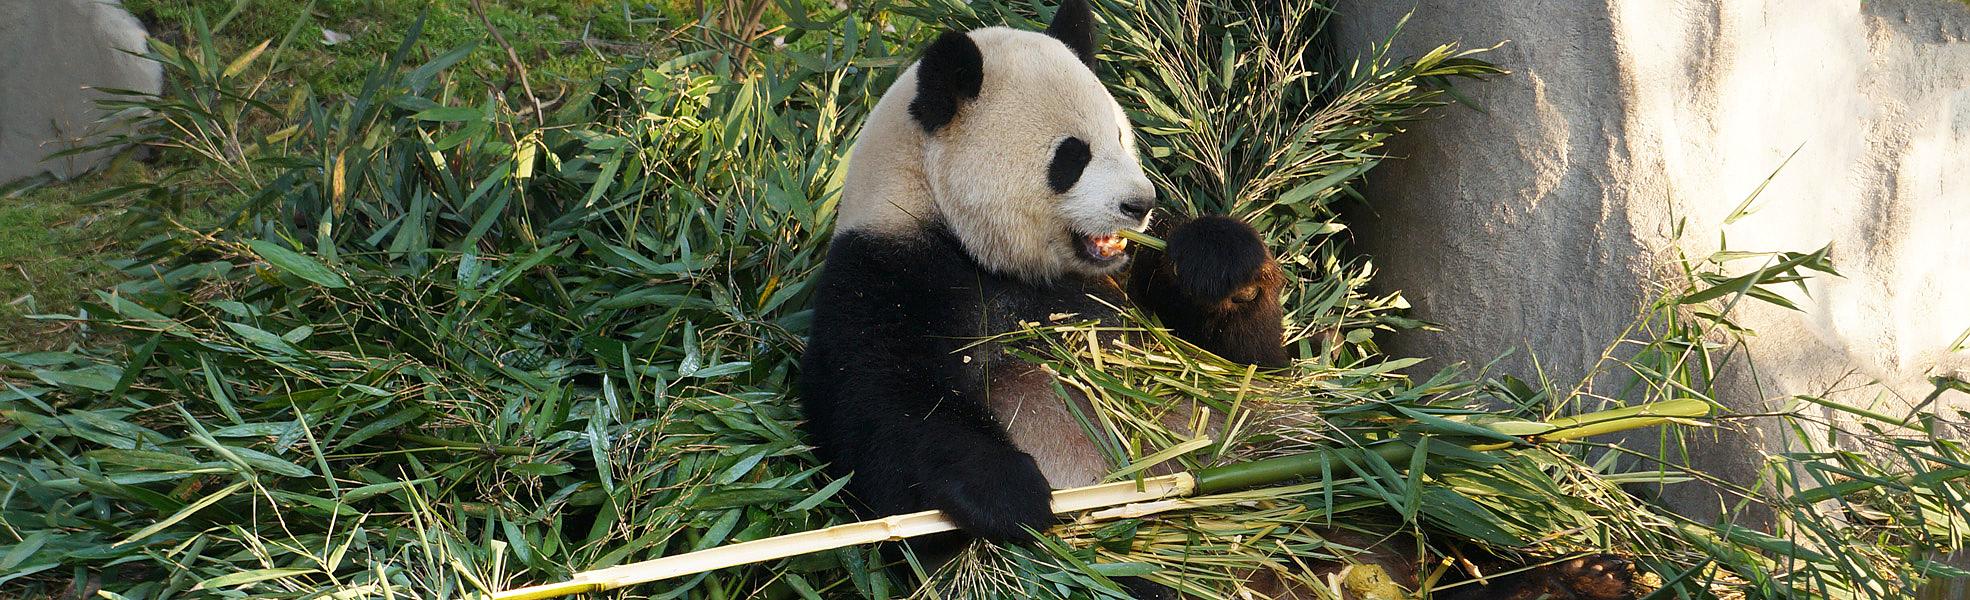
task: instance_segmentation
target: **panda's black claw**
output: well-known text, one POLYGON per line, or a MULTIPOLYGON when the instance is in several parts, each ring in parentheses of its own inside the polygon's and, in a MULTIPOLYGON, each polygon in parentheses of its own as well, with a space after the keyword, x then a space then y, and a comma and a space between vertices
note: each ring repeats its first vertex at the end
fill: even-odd
POLYGON ((931 492, 929 498, 933 506, 943 511, 965 531, 980 538, 1000 542, 1016 542, 1031 539, 1031 531, 1044 531, 1058 520, 1050 508, 1051 490, 1033 458, 1023 452, 1009 449, 974 453, 942 466, 935 472, 926 474, 925 481, 931 492))

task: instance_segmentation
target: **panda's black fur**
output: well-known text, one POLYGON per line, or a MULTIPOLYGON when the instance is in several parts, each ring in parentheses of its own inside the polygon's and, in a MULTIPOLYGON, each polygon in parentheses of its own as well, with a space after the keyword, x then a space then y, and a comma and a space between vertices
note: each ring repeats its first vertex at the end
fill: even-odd
MULTIPOLYGON (((803 367, 803 398, 817 450, 839 475, 854 474, 848 488, 873 513, 887 515, 931 509, 943 510, 970 533, 998 541, 1023 538, 1023 528, 1044 529, 1052 520, 1047 482, 1031 458, 1014 446, 983 401, 994 364, 1015 359, 978 340, 1017 328, 1020 322, 1046 322, 1050 315, 1073 314, 1089 317, 1113 315, 1108 304, 1126 301, 1112 280, 1067 280, 1042 285, 992 273, 978 266, 940 223, 927 223, 919 238, 904 240, 852 232, 835 238, 816 289, 814 325, 803 367)), ((1213 253, 1205 264, 1235 265, 1270 260, 1248 227, 1246 243, 1196 250, 1213 253)), ((1182 271, 1194 278, 1222 279, 1228 275, 1201 267, 1182 271)), ((1280 355, 1276 307, 1271 313, 1271 353, 1280 355)), ((1191 223, 1216 223, 1230 219, 1208 218, 1191 223)), ((1185 322, 1200 320, 1200 315, 1182 315, 1185 322)), ((1263 346, 1263 339, 1244 346, 1263 346)))
MULTIPOLYGON (((1017 370, 1016 359, 985 338, 1063 314, 1106 320, 1116 317, 1114 306, 1134 305, 1158 317, 1182 338, 1228 359, 1268 367, 1287 365, 1278 295, 1283 275, 1256 232, 1239 220, 1209 216, 1155 226, 1168 245, 1165 251, 1136 248, 1126 273, 1037 278, 994 271, 972 255, 952 225, 936 214, 913 214, 908 226, 842 230, 833 239, 813 295, 814 317, 801 375, 801 393, 812 443, 835 477, 852 477, 847 487, 855 506, 870 518, 937 508, 951 517, 964 533, 942 538, 936 545, 946 547, 969 536, 1007 542, 1021 541, 1057 521, 1049 509, 1049 483, 1035 459, 1017 446, 988 403, 996 375, 1017 370)), ((928 135, 953 122, 978 90, 984 62, 966 34, 953 32, 940 37, 924 52, 907 114, 928 135)), ((1085 63, 1093 63, 1092 19, 1084 0, 1068 0, 1048 30, 1085 63)), ((1043 175, 1056 195, 1070 189, 1089 160, 1087 143, 1068 137, 1054 147, 1043 175)), ((1568 589, 1549 586, 1468 586, 1463 598, 1509 597, 1529 589, 1568 589)), ((1169 591, 1135 581, 1126 584, 1138 597, 1166 597, 1169 591)), ((1127 216, 1148 208, 1133 197, 1115 208, 1127 216)))
POLYGON ((809 428, 821 457, 840 475, 854 474, 848 490, 874 513, 885 515, 932 509, 943 509, 968 531, 991 539, 1008 540, 1021 536, 1023 527, 1043 527, 1050 519, 1047 483, 1031 458, 1014 447, 981 399, 994 356, 983 348, 960 351, 980 338, 1010 329, 1018 316, 1096 308, 1083 287, 1067 283, 1045 288, 982 270, 939 223, 928 223, 917 239, 903 240, 853 232, 834 238, 816 291, 814 325, 804 361, 802 381, 809 428))
MULTIPOLYGON (((803 394, 817 451, 837 476, 854 476, 847 488, 870 516, 938 509, 951 516, 968 534, 999 541, 1021 540, 1053 522, 1047 481, 1032 457, 1015 446, 983 401, 994 365, 1009 358, 992 344, 977 344, 982 338, 1055 315, 1112 316, 1112 306, 1126 300, 1114 282, 1104 278, 1037 284, 989 272, 972 260, 942 224, 932 222, 913 240, 849 232, 834 239, 815 293, 816 315, 803 370, 803 394)), ((1249 228, 1226 218, 1205 218, 1189 225, 1243 230, 1244 242, 1193 250, 1209 254, 1206 265, 1268 264, 1272 261, 1249 228)), ((1185 270, 1199 287, 1213 285, 1235 275, 1212 268, 1185 270)), ((1263 354, 1281 356, 1275 286, 1271 312, 1257 311, 1257 317, 1271 316, 1271 349, 1263 354)), ((1138 598, 1170 597, 1167 590, 1133 579, 1123 582, 1138 598)), ((947 553, 963 536, 940 536, 926 541, 931 553, 947 553)), ((1208 319, 1205 315, 1185 314, 1184 323, 1208 319)), ((1263 337, 1239 349, 1265 346, 1263 337)))

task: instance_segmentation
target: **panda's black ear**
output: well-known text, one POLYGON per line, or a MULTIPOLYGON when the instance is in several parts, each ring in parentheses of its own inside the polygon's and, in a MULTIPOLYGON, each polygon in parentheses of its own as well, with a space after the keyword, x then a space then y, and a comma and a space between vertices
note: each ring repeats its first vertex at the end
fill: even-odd
POLYGON ((1086 64, 1092 69, 1095 62, 1095 29, 1091 6, 1088 0, 1064 0, 1044 33, 1063 42, 1086 64))
POLYGON ((983 58, 980 49, 964 32, 947 31, 931 44, 919 62, 917 73, 917 92, 909 107, 909 112, 927 133, 933 133, 954 119, 963 103, 977 97, 982 85, 983 58))

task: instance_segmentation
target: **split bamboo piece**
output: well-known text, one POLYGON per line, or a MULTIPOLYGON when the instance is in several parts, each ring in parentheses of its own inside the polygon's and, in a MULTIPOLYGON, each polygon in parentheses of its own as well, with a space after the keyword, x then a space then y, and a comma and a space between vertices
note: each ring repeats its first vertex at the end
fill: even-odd
MULTIPOLYGON (((495 592, 489 600, 534 600, 608 590, 730 567, 857 545, 900 540, 959 528, 940 512, 933 510, 894 516, 707 549, 680 555, 578 573, 567 581, 495 592)), ((1204 469, 1195 474, 1183 473, 1055 491, 1051 508, 1057 514, 1103 509, 1087 516, 1092 521, 1145 515, 1183 508, 1180 498, 1277 483, 1319 473, 1324 467, 1364 459, 1369 452, 1392 464, 1406 464, 1417 448, 1406 443, 1392 441, 1359 448, 1338 448, 1204 469)), ((1604 411, 1544 422, 1519 422, 1492 428, 1530 444, 1559 442, 1662 424, 1678 418, 1694 418, 1709 415, 1710 405, 1700 400, 1681 399, 1604 411)), ((1490 451, 1516 445, 1508 442, 1465 445, 1469 450, 1490 451)))
MULTIPOLYGON (((492 600, 533 600, 609 590, 635 584, 668 579, 718 569, 856 545, 892 541, 958 529, 957 525, 939 511, 931 510, 847 524, 811 531, 722 546, 685 554, 579 573, 568 581, 514 589, 492 594, 492 600)), ((1057 514, 1128 505, 1191 495, 1195 490, 1195 480, 1188 472, 1137 480, 1133 480, 1055 491, 1052 500, 1052 510, 1057 514)))

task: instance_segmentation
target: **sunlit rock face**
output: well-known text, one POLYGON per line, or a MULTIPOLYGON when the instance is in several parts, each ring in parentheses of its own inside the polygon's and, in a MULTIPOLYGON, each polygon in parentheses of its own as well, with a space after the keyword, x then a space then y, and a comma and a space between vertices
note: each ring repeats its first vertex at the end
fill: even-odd
POLYGON ((143 53, 147 37, 143 26, 114 0, 0 0, 0 183, 45 172, 64 179, 89 170, 107 158, 111 151, 101 151, 47 160, 50 154, 91 143, 104 129, 98 122, 105 114, 94 104, 103 94, 88 88, 123 89, 154 93, 161 87, 160 67, 155 63, 125 52, 143 53))
MULTIPOLYGON (((1345 53, 1361 54, 1413 9, 1394 53, 1413 54, 1450 39, 1472 48, 1503 44, 1487 56, 1514 74, 1459 87, 1479 108, 1452 107, 1396 139, 1393 161, 1375 170, 1366 188, 1373 205, 1356 219, 1360 239, 1382 269, 1379 284, 1406 292, 1421 317, 1445 325, 1446 331, 1400 334, 1391 346, 1400 353, 1482 364, 1511 349, 1502 370, 1529 377, 1537 366, 1562 383, 1582 377, 1633 321, 1639 307, 1676 274, 1676 252, 1702 257, 1718 248, 1721 233, 1733 250, 1813 250, 1829 243, 1842 278, 1822 277, 1788 293, 1800 312, 1747 301, 1732 316, 1759 334, 1746 347, 1756 372, 1739 364, 1722 378, 1724 402, 1746 413, 1776 410, 1793 394, 1825 395, 1891 412, 1907 412, 1932 391, 1931 374, 1970 378, 1970 355, 1949 348, 1970 325, 1970 5, 1952 0, 1612 0, 1584 3, 1567 0, 1341 0, 1338 43, 1345 53), (1726 225, 1725 218, 1796 150, 1753 206, 1755 212, 1726 225)), ((1786 433, 1772 429, 1701 448, 1700 464, 1747 483, 1759 454, 1784 448, 1786 433)), ((1698 492, 1671 492, 1669 500, 1694 513, 1714 512, 1717 498, 1698 492)), ((1952 391, 1927 410, 1970 409, 1970 396, 1952 391)))

